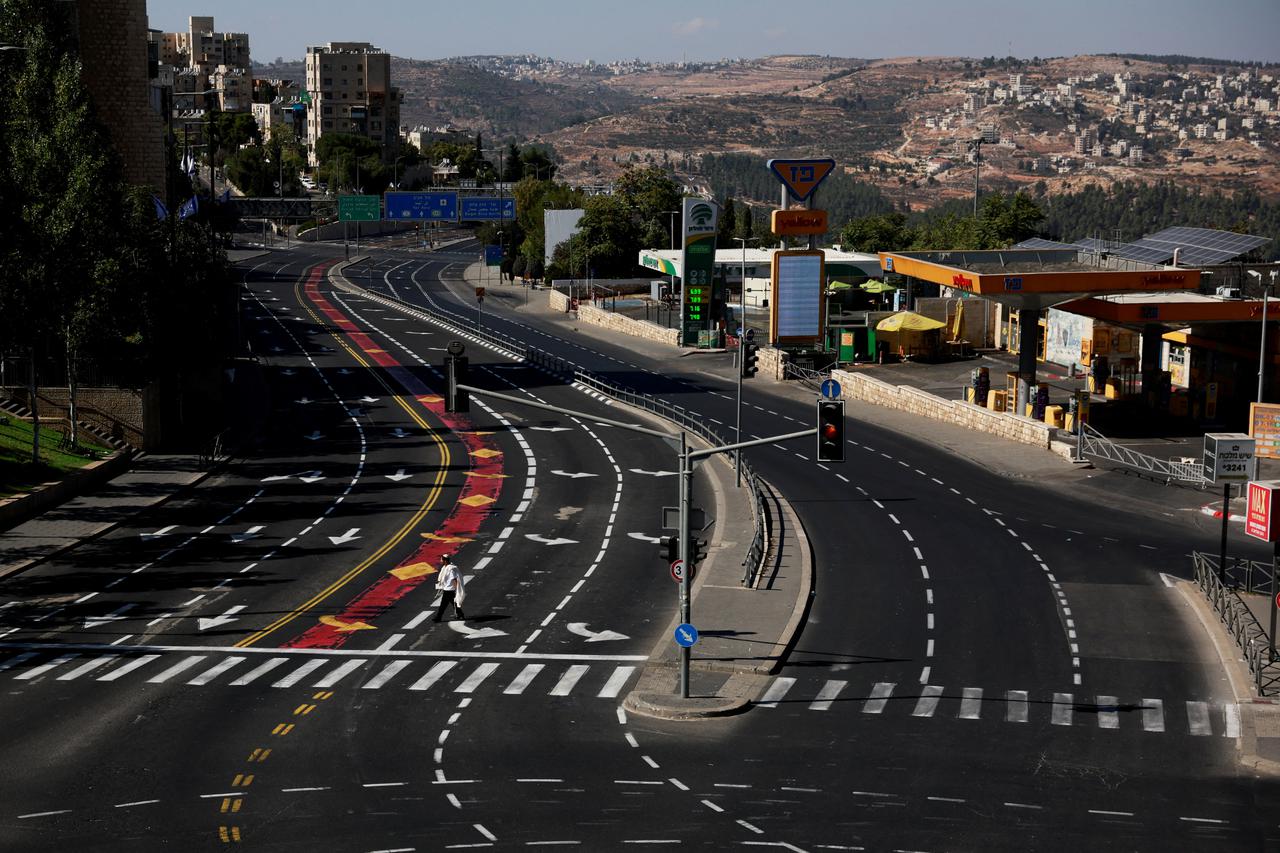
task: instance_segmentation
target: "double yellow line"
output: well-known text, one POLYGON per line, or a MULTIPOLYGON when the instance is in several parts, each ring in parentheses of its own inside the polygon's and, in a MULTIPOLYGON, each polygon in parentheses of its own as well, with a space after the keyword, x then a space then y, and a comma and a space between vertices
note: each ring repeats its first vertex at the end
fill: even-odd
MULTIPOLYGON (((370 555, 339 578, 296 608, 281 616, 267 626, 236 643, 235 647, 249 647, 306 613, 367 570, 412 531, 438 501, 451 460, 449 448, 437 432, 383 380, 377 372, 371 373, 402 409, 429 435, 440 450, 441 464, 425 500, 404 525, 370 555)), ((339 333, 331 331, 330 336, 363 367, 372 369, 372 365, 343 339, 339 333)), ((295 298, 321 327, 328 325, 306 302, 300 289, 302 284, 301 279, 294 284, 295 298)))

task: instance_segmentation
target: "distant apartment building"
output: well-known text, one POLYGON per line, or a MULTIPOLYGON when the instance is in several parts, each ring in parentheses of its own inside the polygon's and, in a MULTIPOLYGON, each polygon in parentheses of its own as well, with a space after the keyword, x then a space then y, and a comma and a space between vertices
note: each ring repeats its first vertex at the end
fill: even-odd
POLYGON ((310 95, 311 103, 307 118, 306 137, 312 165, 318 165, 315 153, 317 144, 324 135, 332 133, 358 134, 382 145, 385 158, 399 140, 400 91, 391 85, 390 54, 365 42, 331 42, 326 46, 308 46, 306 57, 305 87, 310 95))
POLYGON ((153 30, 148 33, 157 66, 173 68, 176 73, 186 72, 195 82, 184 91, 202 93, 194 109, 205 110, 215 107, 224 111, 245 112, 250 108, 252 83, 249 38, 247 33, 216 32, 213 16, 190 16, 187 32, 164 32, 153 30))
POLYGON ((294 142, 305 138, 307 105, 301 100, 301 86, 288 80, 255 80, 255 99, 251 106, 251 111, 264 141, 270 141, 273 137, 280 136, 287 142, 294 142))
POLYGON ((1263 113, 1270 112, 1273 108, 1273 101, 1268 98, 1258 98, 1254 100, 1253 108, 1256 112, 1263 113))
POLYGON ((978 130, 983 142, 987 144, 995 144, 999 142, 1000 138, 999 130, 995 124, 991 123, 978 124, 978 130))
POLYGON ((1057 85, 1057 91, 1059 98, 1065 101, 1074 100, 1077 95, 1076 85, 1072 83, 1061 83, 1057 85))
POLYGON ((1129 165, 1137 165, 1143 163, 1144 154, 1144 150, 1142 146, 1135 145, 1130 148, 1128 152, 1128 159, 1129 165))
POLYGON ((1074 153, 1081 155, 1087 155, 1092 152, 1096 142, 1096 132, 1091 129, 1086 129, 1078 133, 1075 139, 1074 146, 1074 153))
POLYGON ((1213 130, 1209 124, 1205 123, 1198 123, 1193 128, 1193 136, 1197 139, 1204 139, 1209 138, 1213 130))
POLYGON ((968 92, 965 96, 963 110, 968 113, 975 113, 986 105, 987 99, 985 93, 968 92))

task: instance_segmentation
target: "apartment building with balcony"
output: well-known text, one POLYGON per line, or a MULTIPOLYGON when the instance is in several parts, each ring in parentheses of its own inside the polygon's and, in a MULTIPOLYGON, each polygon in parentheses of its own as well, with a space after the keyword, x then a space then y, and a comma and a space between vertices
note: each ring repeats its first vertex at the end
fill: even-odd
POLYGON ((306 53, 305 86, 311 101, 306 120, 306 136, 312 166, 318 165, 315 152, 317 143, 325 134, 336 133, 356 134, 367 137, 382 146, 384 159, 394 149, 399 140, 401 93, 391 83, 390 54, 366 42, 332 42, 323 46, 309 46, 306 53))
POLYGON ((195 108, 205 110, 216 108, 224 111, 243 112, 250 110, 252 84, 249 39, 248 33, 216 32, 213 16, 190 16, 187 32, 162 32, 154 29, 148 34, 153 56, 159 67, 168 67, 194 81, 186 91, 204 92, 195 108))

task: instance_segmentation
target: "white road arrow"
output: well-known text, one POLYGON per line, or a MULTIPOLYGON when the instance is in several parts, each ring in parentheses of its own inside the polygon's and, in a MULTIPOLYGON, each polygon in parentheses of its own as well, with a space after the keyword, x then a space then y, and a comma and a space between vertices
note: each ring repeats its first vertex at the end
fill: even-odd
POLYGON ((308 405, 314 402, 305 396, 296 401, 300 405, 308 405))
POLYGON ((282 347, 278 346, 273 346, 270 348, 272 352, 279 353, 284 351, 282 347))
POLYGON ((360 528, 350 528, 347 532, 340 536, 332 536, 328 537, 334 545, 338 545, 353 541, 360 538, 357 534, 360 528))
POLYGON ((378 398, 374 398, 367 395, 361 398, 360 397, 360 402, 370 404, 378 402, 378 398))
POLYGON ((571 478, 575 479, 580 478, 599 476, 597 474, 581 472, 568 472, 560 470, 552 470, 552 474, 571 478))
POLYGON ((204 631, 212 628, 221 626, 237 620, 235 614, 245 609, 245 605, 238 605, 228 608, 226 612, 220 616, 215 617, 199 618, 197 619, 199 631, 204 631))
POLYGON ((309 471, 297 475, 298 479, 303 482, 309 484, 325 479, 321 472, 317 470, 309 471))
POLYGON ((265 528, 259 525, 250 527, 243 533, 232 534, 231 541, 238 543, 246 541, 257 537, 258 533, 265 528))
POLYGON ((641 541, 657 544, 663 542, 663 537, 657 536, 651 536, 647 534, 638 532, 628 532, 628 537, 641 541))
POLYGON ((579 636, 585 637, 587 642, 597 642, 629 639, 629 636, 610 630, 604 630, 597 632, 593 632, 587 628, 587 623, 580 623, 569 623, 566 628, 572 633, 579 636))
POLYGON ((383 475, 388 479, 396 482, 400 482, 413 476, 413 475, 406 473, 404 469, 402 468, 392 475, 383 475))
POLYGON ((651 471, 637 468, 628 469, 633 473, 657 477, 674 476, 680 472, 674 471, 651 471))
POLYGON ((345 368, 341 368, 336 372, 340 375, 349 375, 353 372, 349 369, 345 368))
POLYGON ((309 440, 315 441, 320 440, 324 435, 317 430, 310 434, 303 437, 309 440))
POLYGON ((557 427, 536 426, 528 428, 535 431, 553 432, 567 431, 571 428, 555 426, 557 427))
POLYGON ((473 640, 505 636, 506 632, 493 628, 483 628, 477 629, 471 628, 461 621, 450 621, 448 624, 449 628, 464 635, 466 639, 473 640))
POLYGON ((392 431, 392 435, 397 438, 407 437, 410 434, 406 432, 401 428, 397 427, 392 431))
POLYGON ((288 368, 281 371, 281 374, 285 376, 291 376, 295 375, 296 371, 291 368, 288 368))
POLYGON ((261 482, 276 482, 291 479, 293 475, 274 475, 262 478, 261 482))
POLYGON ((133 603, 123 605, 108 615, 86 619, 84 623, 84 628, 93 628, 125 618, 121 615, 135 606, 133 603))
POLYGON ((176 525, 170 525, 151 533, 143 533, 139 535, 143 541, 150 541, 166 535, 175 529, 176 525))
POLYGON ((565 538, 558 538, 548 539, 539 534, 525 534, 526 538, 532 541, 547 545, 577 544, 578 540, 574 540, 565 538))

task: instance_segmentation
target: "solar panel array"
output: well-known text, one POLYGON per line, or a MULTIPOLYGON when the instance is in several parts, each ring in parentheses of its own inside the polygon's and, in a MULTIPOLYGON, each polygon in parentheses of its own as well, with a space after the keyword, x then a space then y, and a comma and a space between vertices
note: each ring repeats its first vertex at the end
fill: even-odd
POLYGON ((1147 237, 1131 243, 1115 246, 1111 251, 1112 255, 1122 258, 1135 261, 1156 264, 1166 264, 1172 259, 1174 247, 1173 246, 1151 241, 1147 237))
POLYGON ((1268 238, 1211 229, 1175 226, 1148 236, 1142 239, 1180 248, 1179 262, 1191 265, 1207 265, 1224 263, 1270 242, 1268 238))
POLYGON ((1015 249, 1033 250, 1037 249, 1054 250, 1078 250, 1080 246, 1074 243, 1070 243, 1058 242, 1041 238, 1030 238, 1011 247, 1015 249))
POLYGON ((1091 252, 1100 252, 1108 250, 1109 246, 1107 241, 1092 237, 1079 240, 1077 243, 1083 250, 1091 252))

